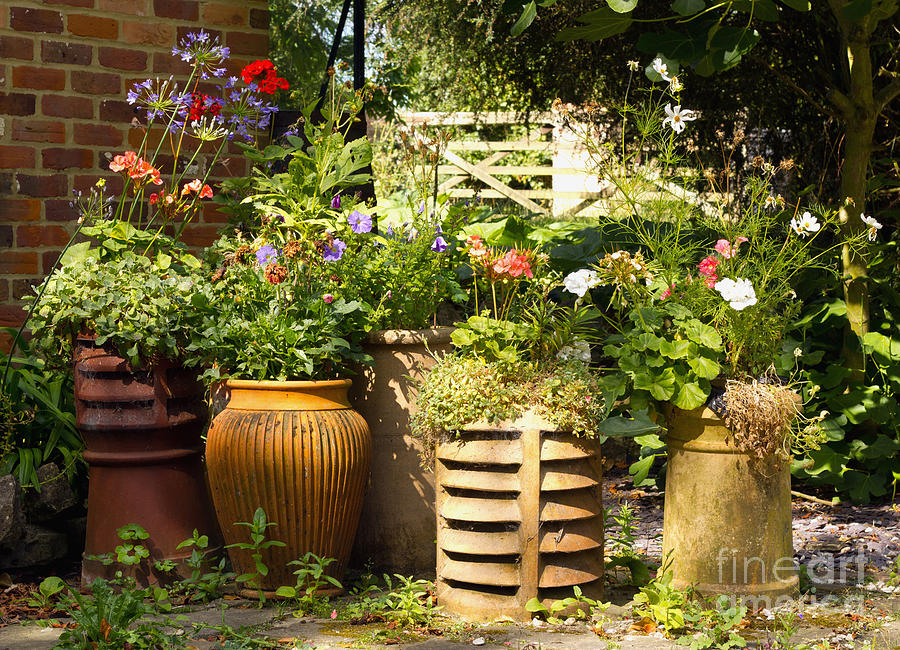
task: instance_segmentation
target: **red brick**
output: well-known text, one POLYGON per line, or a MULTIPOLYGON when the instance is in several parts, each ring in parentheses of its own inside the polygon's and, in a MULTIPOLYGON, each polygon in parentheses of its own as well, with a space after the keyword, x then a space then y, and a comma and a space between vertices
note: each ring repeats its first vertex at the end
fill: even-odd
POLYGON ((190 224, 184 231, 181 236, 181 241, 188 246, 195 247, 204 247, 209 245, 218 238, 220 227, 215 225, 206 225, 190 224))
POLYGON ((148 57, 146 53, 142 51, 134 49, 127 49, 107 47, 100 47, 98 54, 99 61, 102 66, 124 70, 139 71, 146 70, 148 57))
MULTIPOLYGON (((39 273, 38 264, 38 253, 29 251, 7 251, 2 255, 0 255, 0 274, 9 275, 36 275, 39 273)), ((0 316, 0 322, 4 318, 0 316)))
POLYGON ((248 9, 242 6, 210 3, 204 5, 202 13, 204 24, 233 26, 246 25, 248 20, 248 9))
POLYGON ((36 291, 35 287, 39 287, 42 282, 42 278, 30 278, 26 279, 16 279, 12 280, 12 295, 14 300, 20 300, 26 296, 32 296, 36 294, 36 291))
POLYGON ((67 24, 67 28, 70 33, 82 36, 105 39, 118 39, 119 25, 118 20, 96 16, 77 14, 68 15, 67 24))
POLYGON ((91 65, 93 53, 93 48, 89 45, 51 41, 44 41, 41 45, 41 57, 43 62, 48 63, 59 63, 79 65, 91 65))
POLYGON ((268 10, 260 9, 250 9, 249 22, 250 26, 254 28, 267 30, 269 27, 269 14, 268 10))
POLYGON ((6 199, 0 199, 0 213, 4 222, 31 221, 36 221, 40 219, 41 211, 41 201, 36 199, 4 198, 6 199))
POLYGON ((12 194, 17 191, 17 187, 15 179, 15 174, 11 172, 0 172, 0 197, 4 194, 12 194))
POLYGON ((34 55, 34 43, 33 39, 8 36, 0 36, 0 58, 13 59, 17 59, 31 61, 34 55))
POLYGON ((199 18, 199 3, 191 0, 153 0, 154 13, 157 17, 170 18, 196 22, 199 18))
POLYGON ((92 151, 88 149, 66 148, 48 148, 41 151, 42 159, 42 168, 49 169, 90 168, 94 167, 94 156, 92 151))
POLYGON ((122 131, 116 127, 111 125, 84 123, 73 125, 73 132, 74 142, 78 144, 114 147, 118 147, 122 144, 123 138, 122 131))
POLYGON ((153 72, 158 73, 180 75, 188 75, 191 70, 191 66, 180 58, 169 53, 162 53, 158 52, 153 54, 153 72))
POLYGON ((94 0, 44 0, 45 4, 64 5, 83 8, 93 8, 94 4, 94 0))
MULTIPOLYGON (((9 299, 9 282, 3 278, 0 282, 0 303, 6 303, 9 299)), ((0 349, 7 353, 11 344, 11 336, 4 334, 0 338, 0 349)))
POLYGON ((61 143, 65 141, 65 124, 57 121, 44 121, 20 119, 13 120, 12 131, 12 140, 23 142, 44 142, 61 143))
POLYGON ((101 121, 106 122, 130 123, 136 117, 138 117, 139 113, 134 106, 124 101, 114 100, 103 100, 100 104, 99 116, 101 121))
POLYGON ((0 145, 0 168, 15 169, 30 168, 34 168, 35 164, 35 151, 33 147, 0 145))
POLYGON ((55 251, 48 251, 41 254, 42 272, 46 275, 50 273, 56 265, 57 262, 62 252, 56 249, 55 251))
POLYGON ((268 55, 269 41, 267 34, 254 34, 243 32, 229 32, 226 37, 226 44, 230 49, 232 55, 245 55, 255 57, 264 57, 268 55))
POLYGON ((174 26, 165 24, 124 21, 122 24, 122 35, 125 42, 144 45, 151 45, 171 48, 175 43, 176 30, 174 26))
POLYGON ((53 199, 43 201, 45 216, 45 220, 56 222, 75 221, 78 217, 77 212, 73 206, 71 201, 67 200, 53 199))
POLYGON ((69 235, 65 228, 55 225, 51 226, 31 225, 29 226, 19 226, 16 230, 16 243, 18 247, 34 248, 44 246, 64 246, 68 241, 69 235))
POLYGON ((41 110, 44 116, 48 116, 87 119, 94 119, 93 101, 89 98, 54 95, 44 95, 41 99, 41 110))
POLYGON ((68 179, 66 175, 62 174, 58 174, 47 176, 40 176, 28 174, 17 174, 16 179, 19 185, 19 193, 23 195, 37 197, 56 197, 68 195, 68 179))
POLYGON ((126 14, 144 16, 148 15, 147 4, 147 0, 97 0, 98 6, 97 8, 105 12, 121 13, 126 14))
POLYGON ((0 248, 8 248, 12 247, 13 241, 13 227, 10 225, 4 225, 0 227, 0 248))
POLYGON ((61 33, 63 28, 63 23, 61 14, 57 11, 38 9, 19 7, 12 7, 10 10, 10 27, 16 31, 48 33, 61 33))
POLYGON ((219 159, 211 171, 209 176, 218 178, 225 177, 242 176, 246 174, 247 170, 246 168, 247 160, 244 156, 224 156, 219 159))
MULTIPOLYGON (((100 177, 105 178, 106 182, 104 193, 105 196, 117 196, 121 194, 124 188, 124 179, 119 175, 108 172, 104 174, 80 175, 76 175, 73 180, 73 191, 79 191, 85 193, 90 191, 100 177)), ((104 170, 108 170, 108 164, 102 158, 99 166, 104 170)))
POLYGON ((97 73, 85 71, 73 70, 71 73, 71 86, 74 91, 86 94, 120 94, 122 87, 121 78, 119 75, 106 73, 97 73))
POLYGON ((33 115, 35 111, 35 96, 26 94, 0 94, 0 114, 9 115, 33 115))
POLYGON ((218 224, 227 223, 230 216, 219 209, 218 204, 207 202, 202 205, 202 221, 205 223, 218 224))
POLYGON ((44 90, 63 90, 65 87, 65 79, 66 75, 64 70, 52 69, 28 66, 15 66, 13 70, 12 78, 14 87, 21 88, 28 88, 44 90))

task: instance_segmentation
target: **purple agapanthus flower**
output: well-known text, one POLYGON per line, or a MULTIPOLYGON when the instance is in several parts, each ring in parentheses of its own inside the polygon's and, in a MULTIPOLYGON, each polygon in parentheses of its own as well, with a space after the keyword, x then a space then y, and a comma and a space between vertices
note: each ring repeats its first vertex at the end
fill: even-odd
POLYGON ((330 246, 326 243, 323 255, 324 261, 336 261, 340 260, 346 248, 346 244, 342 240, 335 238, 330 246))
POLYGON ((373 225, 371 216, 355 210, 348 216, 348 221, 353 232, 359 234, 371 232, 373 225))
POLYGON ((432 251, 440 253, 445 251, 449 245, 443 237, 439 235, 435 239, 431 247, 432 251))
POLYGON ((267 244, 259 248, 256 252, 256 256, 257 262, 260 266, 264 266, 270 262, 277 260, 279 255, 277 249, 272 246, 267 244))
POLYGON ((340 209, 341 203, 341 197, 340 193, 336 193, 333 197, 331 201, 331 208, 336 209, 340 209))

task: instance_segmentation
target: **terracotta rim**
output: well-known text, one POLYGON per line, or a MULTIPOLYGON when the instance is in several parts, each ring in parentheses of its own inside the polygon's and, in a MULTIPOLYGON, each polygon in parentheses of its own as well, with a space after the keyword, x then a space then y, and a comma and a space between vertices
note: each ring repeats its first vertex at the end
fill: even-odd
POLYGON ((322 380, 301 380, 289 381, 267 380, 227 379, 225 385, 230 388, 280 391, 287 390, 322 389, 348 387, 353 383, 350 379, 322 380))

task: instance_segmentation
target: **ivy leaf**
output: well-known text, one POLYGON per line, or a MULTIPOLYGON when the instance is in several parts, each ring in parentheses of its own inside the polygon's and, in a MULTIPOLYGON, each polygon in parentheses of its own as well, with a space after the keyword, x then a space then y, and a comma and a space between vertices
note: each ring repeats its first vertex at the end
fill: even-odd
POLYGON ((847 486, 851 499, 857 503, 868 503, 872 496, 878 497, 887 494, 888 490, 887 485, 888 481, 886 476, 879 472, 867 473, 854 470, 850 470, 844 473, 845 486, 847 486))
POLYGON ((614 11, 618 13, 630 13, 637 5, 639 0, 606 0, 609 7, 614 11))
POLYGON ((633 477, 634 485, 639 486, 643 485, 647 478, 654 461, 656 455, 651 455, 637 461, 629 466, 629 472, 633 477))
POLYGON ((675 0, 671 6, 672 10, 683 16, 688 16, 696 14, 705 9, 705 4, 704 0, 675 0))
POLYGON ((806 473, 812 476, 818 476, 825 472, 838 476, 842 475, 846 470, 846 456, 837 452, 831 447, 826 445, 817 450, 810 451, 808 455, 813 462, 812 467, 806 468, 806 473))
POLYGON ((876 332, 869 332, 864 335, 862 342, 863 348, 866 352, 877 354, 887 361, 900 361, 900 341, 876 332))
POLYGON ((534 0, 533 0, 524 5, 522 13, 512 27, 510 33, 514 38, 522 34, 530 25, 534 20, 537 14, 536 5, 534 0))
POLYGON ((859 450, 859 454, 866 459, 873 459, 891 457, 900 449, 900 443, 893 439, 883 434, 879 434, 873 443, 868 445, 863 444, 859 450))

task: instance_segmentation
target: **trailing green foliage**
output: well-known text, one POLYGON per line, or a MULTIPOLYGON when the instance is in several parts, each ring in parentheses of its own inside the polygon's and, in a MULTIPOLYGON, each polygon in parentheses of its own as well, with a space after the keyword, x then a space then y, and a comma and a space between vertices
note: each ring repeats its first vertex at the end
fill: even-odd
MULTIPOLYGON (((37 474, 38 467, 47 462, 55 462, 61 467, 71 483, 84 471, 84 462, 81 455, 84 445, 75 425, 72 379, 68 373, 51 369, 42 358, 33 353, 29 343, 20 340, 18 353, 11 357, 0 353, 0 373, 6 372, 5 384, 0 387, 0 475, 13 474, 22 488, 30 488, 40 491, 41 487, 37 474)), ((0 328, 5 333, 15 337, 16 331, 10 328, 0 328)))

